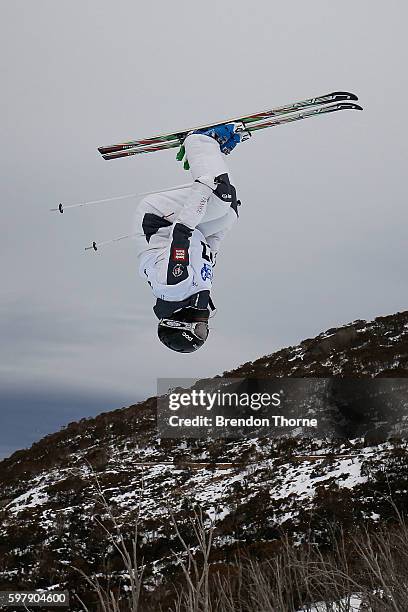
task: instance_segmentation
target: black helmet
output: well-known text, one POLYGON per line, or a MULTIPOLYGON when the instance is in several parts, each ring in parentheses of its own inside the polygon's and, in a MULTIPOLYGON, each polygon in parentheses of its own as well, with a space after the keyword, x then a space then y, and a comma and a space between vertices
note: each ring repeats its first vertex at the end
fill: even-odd
POLYGON ((158 326, 158 337, 163 344, 172 350, 183 353, 187 353, 194 352, 202 346, 208 337, 209 332, 208 325, 209 311, 206 309, 201 309, 188 307, 174 313, 170 318, 160 319, 158 326))

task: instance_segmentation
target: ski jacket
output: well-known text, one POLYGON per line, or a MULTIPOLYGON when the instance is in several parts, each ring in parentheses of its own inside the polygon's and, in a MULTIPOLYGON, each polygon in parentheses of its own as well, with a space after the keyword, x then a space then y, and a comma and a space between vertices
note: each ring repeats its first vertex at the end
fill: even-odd
POLYGON ((214 253, 209 243, 218 243, 221 239, 220 231, 208 240, 197 227, 201 219, 205 214, 208 201, 212 195, 211 189, 205 185, 197 183, 189 191, 189 202, 181 208, 179 214, 173 223, 162 217, 158 217, 151 213, 144 213, 143 224, 146 237, 150 237, 148 241, 149 246, 142 255, 140 259, 140 272, 147 280, 156 298, 176 302, 182 301, 190 296, 203 290, 211 290, 213 274, 214 253), (157 228, 158 224, 163 227, 157 228))

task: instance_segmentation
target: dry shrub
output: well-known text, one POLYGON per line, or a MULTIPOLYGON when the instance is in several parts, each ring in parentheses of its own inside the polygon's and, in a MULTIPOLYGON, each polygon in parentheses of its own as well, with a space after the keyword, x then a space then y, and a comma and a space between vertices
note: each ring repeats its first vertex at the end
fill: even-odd
POLYGON ((318 612, 355 612, 352 602, 352 595, 358 596, 362 603, 361 612, 406 612, 408 599, 408 524, 395 507, 396 517, 392 524, 379 526, 374 532, 362 527, 348 534, 334 525, 331 531, 330 545, 322 548, 312 542, 296 545, 284 536, 269 558, 258 559, 243 551, 230 563, 212 562, 212 554, 216 530, 214 523, 205 518, 201 510, 193 509, 189 522, 188 539, 170 510, 169 519, 181 549, 174 555, 179 574, 176 585, 160 585, 154 593, 143 590, 144 563, 138 559, 139 549, 138 537, 139 529, 137 517, 133 541, 129 547, 101 490, 100 495, 112 525, 112 530, 100 524, 109 542, 120 556, 130 589, 125 590, 119 585, 102 587, 100 581, 78 570, 98 599, 97 609, 106 612, 245 612, 315 612, 315 602, 320 602, 318 612))

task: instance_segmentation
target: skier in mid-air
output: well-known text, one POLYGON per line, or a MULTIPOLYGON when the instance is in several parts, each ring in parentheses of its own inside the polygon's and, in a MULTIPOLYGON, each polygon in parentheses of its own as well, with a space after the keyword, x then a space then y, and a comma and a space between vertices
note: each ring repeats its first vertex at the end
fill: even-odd
POLYGON ((141 201, 136 213, 135 228, 140 274, 149 284, 156 299, 153 310, 158 319, 158 334, 160 341, 172 350, 183 353, 190 353, 201 347, 209 336, 208 319, 214 307, 211 297, 214 266, 221 241, 238 218, 239 201, 225 162, 225 155, 230 153, 235 146, 249 136, 242 123, 233 122, 195 131, 188 135, 183 143, 194 183, 187 189, 178 189, 149 195, 141 201))
MULTIPOLYGON (((336 91, 327 94, 216 123, 198 128, 156 135, 98 147, 103 159, 108 160, 168 149, 181 145, 177 160, 187 155, 186 168, 190 167, 194 184, 150 194, 141 201, 137 211, 133 233, 106 241, 103 245, 133 236, 137 242, 140 275, 148 282, 157 300, 153 310, 159 320, 158 335, 161 342, 174 351, 185 353, 193 352, 202 346, 208 337, 208 321, 211 311, 215 310, 211 297, 213 270, 221 241, 238 217, 239 200, 224 158, 239 143, 247 138, 255 131, 347 109, 364 110, 355 102, 359 98, 352 92, 336 91)), ((72 204, 64 208, 75 208, 129 198, 136 194, 72 204)), ((94 241, 84 249, 98 251, 98 244, 94 241)), ((65 212, 61 202, 53 211, 65 212)))

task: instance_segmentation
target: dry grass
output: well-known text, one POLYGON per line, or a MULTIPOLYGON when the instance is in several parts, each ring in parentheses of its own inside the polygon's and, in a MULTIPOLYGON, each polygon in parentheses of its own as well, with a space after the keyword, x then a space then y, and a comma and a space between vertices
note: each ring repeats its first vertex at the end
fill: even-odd
MULTIPOLYGON (((121 584, 111 588, 108 581, 103 587, 98 577, 87 576, 82 570, 78 570, 97 600, 96 611, 101 612, 190 612, 295 612, 301 609, 310 612, 315 612, 315 602, 328 602, 319 606, 319 612, 356 612, 351 602, 351 594, 358 594, 365 612, 406 612, 408 599, 408 524, 395 507, 395 519, 392 524, 380 526, 374 533, 362 527, 351 534, 333 528, 329 545, 322 549, 312 543, 297 545, 285 538, 280 541, 277 552, 262 560, 241 554, 231 563, 211 563, 211 556, 214 549, 215 525, 206 519, 201 510, 192 510, 189 527, 190 535, 188 539, 170 511, 168 517, 181 548, 174 556, 180 574, 176 585, 160 585, 154 594, 143 589, 145 564, 139 558, 139 514, 136 519, 133 540, 126 543, 116 519, 98 484, 100 498, 111 525, 111 529, 99 522, 107 541, 121 557, 128 587, 126 591, 121 584)), ((85 612, 89 612, 89 608, 78 598, 85 612)))

